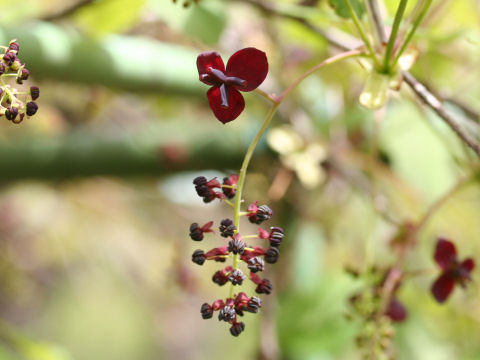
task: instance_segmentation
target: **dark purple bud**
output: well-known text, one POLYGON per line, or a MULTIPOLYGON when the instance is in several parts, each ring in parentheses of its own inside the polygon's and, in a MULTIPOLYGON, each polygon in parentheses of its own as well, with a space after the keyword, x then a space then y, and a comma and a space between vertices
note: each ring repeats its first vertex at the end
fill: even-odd
POLYGON ((204 319, 208 319, 212 318, 214 310, 213 309, 208 303, 204 303, 201 307, 201 312, 203 320, 204 319))
POLYGON ((256 212, 249 215, 248 214, 248 218, 251 223, 260 224, 264 221, 270 219, 273 214, 273 211, 266 205, 261 205, 261 206, 257 208, 256 212))
POLYGON ((39 97, 40 93, 39 88, 36 86, 31 86, 30 89, 30 93, 32 100, 35 100, 39 97))
POLYGON ((236 237, 228 242, 228 251, 233 253, 234 254, 238 254, 242 255, 244 253, 244 249, 246 245, 244 241, 240 238, 242 237, 236 237))
POLYGON ((2 75, 6 70, 6 66, 3 62, 1 63, 0 64, 0 75, 2 75))
POLYGON ((263 271, 264 269, 264 260, 259 257, 254 257, 250 259, 249 259, 247 263, 248 264, 248 268, 251 272, 255 273, 259 271, 263 271))
POLYGON ((3 55, 3 60, 7 66, 11 66, 15 60, 16 59, 16 55, 15 52, 11 51, 10 51, 3 55))
POLYGON ((204 237, 200 227, 199 227, 198 223, 192 223, 190 226, 190 233, 189 235, 193 241, 199 241, 203 240, 204 237))
POLYGON ((18 52, 19 50, 19 45, 16 41, 12 40, 9 45, 8 50, 12 50, 18 52))
POLYGON ((35 102, 31 101, 26 104, 26 113, 28 116, 32 116, 37 113, 38 108, 38 106, 35 102))
POLYGON ((246 277, 242 272, 241 270, 237 269, 230 274, 230 275, 228 279, 233 285, 242 285, 244 279, 245 281, 246 277))
POLYGON ((23 82, 23 80, 27 80, 30 74, 28 69, 24 68, 19 72, 21 73, 17 75, 17 79, 16 80, 18 84, 22 84, 23 82))
POLYGON ((234 235, 236 228, 231 219, 223 219, 219 228, 219 229, 221 236, 227 238, 227 237, 231 237, 234 235))
MULTIPOLYGON (((233 185, 237 184, 239 176, 235 174, 229 177, 225 177, 223 180, 223 185, 233 186, 233 185)), ((236 190, 232 188, 227 187, 223 187, 222 190, 223 194, 228 198, 231 199, 235 196, 236 192, 236 190)))
POLYGON ((200 177, 196 177, 193 181, 193 185, 194 184, 197 186, 206 185, 207 183, 207 179, 205 177, 201 176, 198 176, 200 177))
POLYGON ((271 230, 269 238, 270 244, 271 246, 275 247, 279 247, 281 244, 283 240, 284 236, 284 232, 282 228, 278 227, 271 227, 271 230))
POLYGON ((270 247, 266 252, 264 257, 266 262, 272 264, 277 262, 278 258, 280 253, 278 249, 274 247, 270 247))
POLYGON ((230 331, 231 334, 236 337, 240 335, 243 332, 245 328, 245 324, 242 322, 236 322, 231 326, 230 331))
POLYGON ((218 317, 219 321, 223 321, 228 322, 234 319, 236 315, 236 313, 233 307, 231 306, 224 306, 220 311, 218 317))
POLYGON ((261 302, 260 298, 259 298, 255 296, 251 297, 247 305, 247 307, 248 308, 244 309, 252 313, 257 313, 259 309, 261 306, 261 302))
POLYGON ((261 283, 259 284, 258 285, 255 291, 260 294, 270 294, 273 288, 272 285, 268 279, 263 279, 261 283))
POLYGON ((225 285, 228 281, 228 276, 226 276, 224 272, 220 271, 216 271, 218 272, 215 272, 212 278, 212 281, 220 286, 221 286, 225 285))
POLYGON ((9 120, 14 121, 18 114, 18 108, 14 107, 8 107, 5 113, 6 118, 9 120))
POLYGON ((197 264, 202 266, 206 259, 205 254, 203 250, 195 250, 193 254, 192 255, 192 261, 197 264))

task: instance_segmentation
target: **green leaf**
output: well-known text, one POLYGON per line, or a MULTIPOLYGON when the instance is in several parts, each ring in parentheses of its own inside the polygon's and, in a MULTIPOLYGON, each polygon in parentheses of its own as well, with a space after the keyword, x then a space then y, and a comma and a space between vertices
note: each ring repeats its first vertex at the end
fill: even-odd
MULTIPOLYGON (((328 0, 329 5, 334 9, 337 15, 344 18, 351 18, 350 13, 347 4, 346 0, 328 0)), ((350 2, 354 10, 358 17, 361 17, 365 11, 364 3, 360 0, 350 0, 350 2)))
MULTIPOLYGON (((22 333, 18 331, 13 327, 5 322, 0 322, 0 341, 8 346, 8 348, 26 360, 73 360, 70 354, 63 348, 57 345, 44 342, 40 342, 30 339, 22 333)), ((0 348, 0 359, 10 360, 15 358, 4 356, 5 351, 0 348)))
POLYGON ((101 36, 110 33, 114 33, 127 31, 138 22, 141 12, 145 5, 145 0, 102 0, 83 7, 75 13, 74 18, 78 24, 93 36, 101 36))
POLYGON ((207 44, 215 44, 218 42, 224 28, 226 21, 226 16, 222 6, 216 6, 214 7, 201 4, 194 7, 184 25, 184 32, 191 37, 201 41, 207 44))

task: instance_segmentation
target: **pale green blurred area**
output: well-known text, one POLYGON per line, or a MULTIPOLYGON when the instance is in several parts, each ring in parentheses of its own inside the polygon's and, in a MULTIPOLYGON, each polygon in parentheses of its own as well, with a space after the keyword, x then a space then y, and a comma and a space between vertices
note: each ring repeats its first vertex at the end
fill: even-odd
MULTIPOLYGON (((375 114, 360 107, 357 100, 367 73, 352 60, 309 77, 282 107, 273 125, 283 137, 272 139, 284 153, 262 141, 247 182, 246 200, 272 204, 275 216, 267 226, 282 225, 287 233, 278 265, 270 266, 266 276, 272 279, 274 292, 263 300, 266 306, 259 315, 245 314, 246 331, 238 338, 230 336, 227 325, 214 319, 201 320, 200 304, 226 297, 228 290, 210 282, 220 263, 198 266, 190 261, 194 249, 218 247, 224 239, 207 236, 203 243, 193 243, 188 237, 188 225, 231 217, 230 207, 216 204, 205 205, 195 195, 191 180, 211 169, 217 177, 239 169, 239 161, 219 167, 214 161, 197 173, 182 165, 183 151, 196 160, 189 146, 211 136, 227 139, 217 150, 233 157, 253 136, 269 106, 257 94, 245 94, 247 109, 236 122, 221 126, 210 113, 204 93, 207 88, 198 85, 194 55, 210 48, 221 52, 225 61, 235 50, 251 45, 267 52, 271 71, 261 89, 279 93, 300 73, 330 55, 327 43, 295 22, 265 17, 250 6, 231 1, 205 0, 189 9, 166 0, 99 0, 53 22, 36 23, 63 10, 76 1, 2 0, 0 18, 3 38, 17 28, 33 45, 38 37, 53 53, 28 54, 32 73, 29 83, 41 86, 40 113, 16 127, 0 118, 0 145, 18 151, 19 163, 13 150, 0 163, 29 167, 55 163, 48 140, 67 141, 79 133, 92 150, 98 141, 114 139, 119 145, 109 155, 113 163, 123 147, 133 154, 125 168, 104 172, 95 152, 88 153, 92 168, 80 177, 37 171, 33 180, 15 168, 15 177, 0 169, 0 360, 34 360, 281 359, 304 360, 359 359, 354 340, 359 324, 348 320, 348 299, 362 284, 345 273, 345 267, 363 267, 366 237, 373 236, 376 264, 387 268, 395 259, 387 243, 397 230, 373 210, 369 174, 374 174, 380 208, 398 222, 415 221, 461 177, 467 175, 475 158, 431 111, 419 105, 405 85, 399 93, 392 93, 388 106, 375 114), (149 171, 135 162, 145 158, 152 163, 173 143, 173 165, 165 171, 149 171), (82 39, 79 61, 61 65, 62 49, 71 49, 75 40, 82 39), (381 158, 370 168, 370 138, 376 120, 381 158), (319 162, 332 156, 343 169, 343 176, 326 172, 319 162), (281 196, 269 185, 276 179, 290 181, 281 196), (81 52, 85 43, 111 52, 81 52), (171 93, 167 84, 178 76, 180 84, 171 93), (165 48, 165 59, 147 58, 165 48), (29 144, 32 158, 25 156, 25 144, 29 144), (155 64, 171 64, 157 70, 155 64)), ((425 271, 424 275, 406 281, 397 295, 410 312, 406 323, 396 326, 398 359, 467 360, 480 359, 480 297, 478 269, 472 273, 473 281, 465 290, 457 288, 447 303, 439 306, 428 291, 439 271, 432 259, 436 236, 443 235, 455 241, 461 259, 470 256, 480 261, 480 189, 478 179, 459 191, 436 212, 419 238, 417 248, 408 256, 405 271, 425 271)), ((414 39, 422 55, 411 72, 447 96, 459 99, 479 112, 480 11, 477 0, 447 2, 414 39)), ((315 10, 298 7, 293 1, 275 1, 284 11, 307 17, 321 28, 338 27, 354 34, 352 24, 337 17, 324 1, 315 10)), ((465 120, 466 128, 478 139, 478 126, 465 120)), ((82 156, 83 141, 76 152, 70 148, 72 160, 82 156)), ((396 2, 387 1, 390 25, 396 2)), ((447 107, 461 119, 466 117, 456 106, 447 107)), ((61 166, 68 167, 68 155, 61 166)))

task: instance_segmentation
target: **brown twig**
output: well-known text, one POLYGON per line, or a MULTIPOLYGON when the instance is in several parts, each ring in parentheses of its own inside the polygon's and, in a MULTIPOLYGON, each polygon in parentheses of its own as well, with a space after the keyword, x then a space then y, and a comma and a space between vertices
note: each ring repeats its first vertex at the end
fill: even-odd
POLYGON ((40 18, 39 20, 48 21, 54 21, 63 18, 72 14, 82 7, 90 4, 94 2, 96 0, 81 0, 76 3, 75 3, 71 6, 63 9, 59 12, 54 13, 52 14, 48 14, 40 18))
POLYGON ((442 102, 434 95, 421 83, 412 75, 408 72, 403 72, 403 76, 405 81, 412 89, 422 102, 431 108, 439 117, 443 119, 465 144, 469 147, 480 157, 480 145, 466 133, 464 131, 459 124, 446 110, 443 106, 442 102))
POLYGON ((385 43, 387 42, 387 38, 384 25, 382 19, 379 8, 377 0, 368 0, 367 5, 371 19, 375 27, 376 31, 376 32, 381 43, 385 43))

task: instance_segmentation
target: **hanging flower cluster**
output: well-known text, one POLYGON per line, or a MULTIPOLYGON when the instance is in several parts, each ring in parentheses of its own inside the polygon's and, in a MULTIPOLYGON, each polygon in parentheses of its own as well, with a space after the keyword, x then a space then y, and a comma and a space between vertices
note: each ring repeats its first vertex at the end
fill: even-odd
MULTIPOLYGON (((223 244, 206 252, 199 249, 193 252, 192 261, 200 266, 209 260, 223 263, 230 259, 233 263, 213 273, 212 281, 220 286, 230 283, 231 287, 230 295, 224 300, 219 298, 212 303, 204 303, 201 307, 201 314, 204 319, 212 318, 217 310, 219 321, 224 321, 230 324, 230 332, 233 336, 237 336, 244 330, 245 326, 238 318, 243 316, 245 312, 257 313, 262 305, 260 298, 256 296, 249 297, 245 292, 233 290, 242 286, 243 282, 248 279, 256 285, 255 293, 260 294, 270 294, 272 290, 272 284, 268 279, 260 277, 259 273, 263 271, 266 263, 276 263, 280 253, 278 249, 282 242, 284 236, 283 229, 279 227, 272 227, 268 230, 259 227, 257 234, 243 236, 238 231, 232 220, 227 218, 220 222, 218 229, 220 236, 227 239, 223 244), (248 245, 245 239, 254 239, 267 240, 267 246, 248 245), (243 263, 243 270, 239 267, 243 263)), ((193 182, 198 195, 207 203, 217 199, 227 201, 236 196, 237 174, 224 178, 221 184, 216 178, 209 180, 202 176, 195 178, 193 182)), ((273 214, 272 210, 266 205, 259 206, 257 201, 248 206, 247 211, 240 214, 248 219, 251 223, 260 224, 270 219, 273 214)), ((190 238, 195 241, 202 241, 206 233, 214 233, 212 227, 215 222, 211 221, 201 226, 197 222, 190 225, 190 238)))
POLYGON ((16 124, 22 122, 25 116, 29 117, 35 115, 38 109, 38 105, 35 101, 40 95, 39 87, 31 86, 28 91, 21 90, 7 83, 9 79, 15 78, 17 84, 21 85, 24 81, 28 79, 30 74, 29 71, 21 61, 18 55, 20 47, 15 39, 10 42, 8 47, 4 47, 4 53, 1 57, 0 66, 0 116, 5 116, 7 120, 11 121, 16 124))

